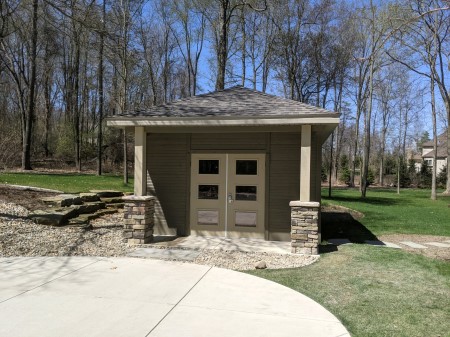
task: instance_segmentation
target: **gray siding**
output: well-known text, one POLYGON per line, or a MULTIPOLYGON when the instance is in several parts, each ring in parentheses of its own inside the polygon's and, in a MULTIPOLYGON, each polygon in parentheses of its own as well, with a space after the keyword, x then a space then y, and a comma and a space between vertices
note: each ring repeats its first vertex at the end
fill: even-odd
POLYGON ((191 141, 191 147, 192 151, 201 150, 224 150, 228 151, 256 150, 266 151, 266 133, 218 133, 214 134, 206 133, 199 133, 197 134, 192 134, 191 141))
POLYGON ((299 184, 300 178, 299 174, 300 166, 300 143, 301 137, 300 133, 272 133, 270 139, 269 184, 268 208, 268 220, 269 240, 288 240, 290 231, 290 210, 289 203, 290 201, 299 199, 299 184))
MULTIPOLYGON (((300 181, 300 144, 301 136, 300 132, 292 133, 277 133, 230 133, 210 134, 206 133, 190 134, 148 134, 147 141, 148 194, 156 196, 157 202, 155 222, 156 232, 162 234, 170 234, 187 235, 189 231, 188 224, 189 214, 190 158, 191 152, 213 151, 226 152, 235 152, 256 151, 267 154, 266 176, 266 216, 268 235, 268 240, 289 240, 290 234, 290 201, 299 199, 300 181)), ((317 138, 313 132, 311 155, 312 163, 311 192, 313 200, 320 201, 321 144, 317 144, 317 138)))
POLYGON ((185 134, 147 134, 147 169, 149 174, 147 182, 148 190, 148 194, 157 197, 155 213, 155 232, 159 234, 172 234, 185 235, 188 211, 187 203, 188 197, 189 174, 188 157, 189 135, 185 134))

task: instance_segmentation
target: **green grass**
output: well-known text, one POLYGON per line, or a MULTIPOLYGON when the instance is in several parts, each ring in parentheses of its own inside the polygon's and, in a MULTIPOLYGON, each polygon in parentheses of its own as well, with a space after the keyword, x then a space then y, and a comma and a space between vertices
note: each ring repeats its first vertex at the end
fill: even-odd
POLYGON ((98 176, 91 174, 83 174, 71 173, 61 174, 57 173, 53 174, 33 173, 0 173, 0 183, 9 184, 28 186, 59 190, 68 193, 72 193, 87 192, 92 189, 115 190, 126 192, 133 191, 133 180, 131 177, 128 185, 123 184, 123 176, 107 175, 98 176))
POLYGON ((333 204, 344 206, 361 212, 365 215, 362 219, 358 219, 365 227, 375 235, 392 234, 398 233, 405 234, 421 234, 450 236, 450 197, 438 196, 438 200, 434 201, 430 199, 430 190, 405 189, 398 195, 395 190, 384 190, 374 189, 368 190, 366 199, 361 199, 358 189, 337 189, 332 191, 332 198, 327 197, 328 193, 327 189, 322 191, 322 205, 333 204))
POLYGON ((350 246, 340 246, 338 252, 323 254, 319 261, 309 266, 297 269, 251 271, 251 274, 268 279, 287 286, 306 295, 321 304, 339 318, 353 336, 450 336, 450 263, 394 249, 355 244, 350 246))

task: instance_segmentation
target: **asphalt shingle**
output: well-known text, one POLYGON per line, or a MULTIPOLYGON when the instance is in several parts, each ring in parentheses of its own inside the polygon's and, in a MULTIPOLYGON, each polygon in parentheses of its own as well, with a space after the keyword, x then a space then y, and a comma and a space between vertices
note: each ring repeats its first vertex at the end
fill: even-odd
POLYGON ((305 114, 318 115, 329 114, 331 117, 337 113, 296 101, 267 94, 240 86, 236 87, 183 99, 162 105, 152 107, 146 110, 132 111, 117 115, 117 117, 206 117, 211 116, 232 117, 281 116, 292 115, 292 116, 305 114))

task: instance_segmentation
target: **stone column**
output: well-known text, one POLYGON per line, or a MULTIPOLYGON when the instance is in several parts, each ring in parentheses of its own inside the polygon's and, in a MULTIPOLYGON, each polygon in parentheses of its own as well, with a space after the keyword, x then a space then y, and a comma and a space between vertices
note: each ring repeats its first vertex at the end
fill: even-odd
POLYGON ((122 197, 125 203, 124 210, 124 239, 130 244, 143 244, 151 242, 153 239, 154 213, 154 197, 150 196, 137 196, 133 195, 131 196, 122 197))
POLYGON ((311 255, 318 255, 319 235, 319 229, 320 203, 316 202, 290 201, 291 213, 291 252, 295 253, 311 255))

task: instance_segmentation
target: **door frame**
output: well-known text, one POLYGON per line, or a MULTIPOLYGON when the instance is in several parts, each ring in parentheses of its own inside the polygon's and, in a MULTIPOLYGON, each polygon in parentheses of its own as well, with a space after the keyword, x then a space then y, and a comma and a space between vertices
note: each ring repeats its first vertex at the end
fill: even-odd
MULTIPOLYGON (((229 238, 229 233, 235 233, 231 237, 236 238, 236 232, 232 232, 228 230, 227 217, 229 212, 228 207, 222 206, 225 212, 224 219, 224 230, 222 235, 218 235, 211 230, 209 235, 207 231, 193 231, 191 224, 191 214, 193 210, 192 205, 192 194, 194 185, 192 179, 192 174, 193 156, 196 155, 221 156, 225 155, 226 159, 226 176, 225 178, 226 192, 228 192, 228 177, 229 173, 228 168, 228 161, 229 155, 262 155, 262 164, 264 168, 264 176, 261 181, 264 185, 264 193, 263 191, 260 197, 264 199, 260 207, 264 207, 261 211, 263 219, 262 226, 259 231, 252 232, 256 235, 249 235, 248 238, 268 239, 268 217, 269 213, 268 206, 269 188, 270 167, 269 163, 270 155, 266 150, 226 150, 222 149, 218 150, 203 149, 189 152, 188 157, 189 162, 188 169, 188 175, 189 179, 187 195, 187 214, 186 218, 188 235, 209 236, 216 236, 229 238)), ((228 197, 225 192, 225 197, 228 197)), ((244 234, 242 237, 246 237, 244 234)))

